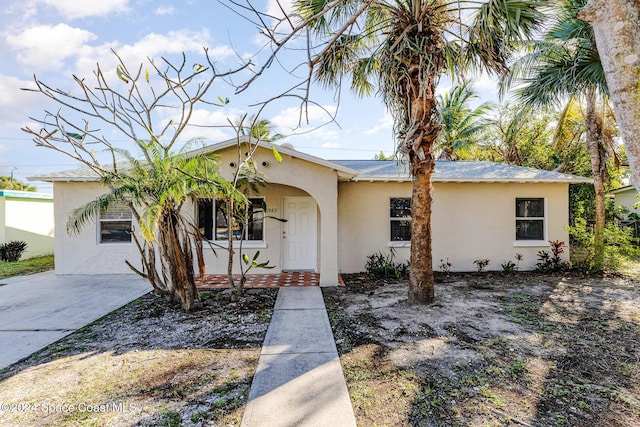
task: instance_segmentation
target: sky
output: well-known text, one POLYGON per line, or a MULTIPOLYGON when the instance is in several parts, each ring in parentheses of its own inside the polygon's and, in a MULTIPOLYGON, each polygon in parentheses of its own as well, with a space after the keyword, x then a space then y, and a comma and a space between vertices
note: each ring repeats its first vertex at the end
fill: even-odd
MULTIPOLYGON (((34 87, 34 76, 51 86, 70 91, 74 88, 73 75, 90 80, 98 63, 117 87, 116 63, 112 50, 116 51, 131 68, 136 68, 149 57, 158 61, 162 56, 175 61, 184 52, 189 64, 202 63, 205 46, 219 70, 233 69, 250 58, 257 70, 265 56, 265 38, 260 36, 255 25, 239 16, 221 3, 213 0, 108 0, 94 1, 72 0, 4 0, 0 14, 0 174, 24 181, 31 176, 78 167, 75 161, 50 149, 35 146, 31 137, 20 129, 26 126, 35 129, 41 128, 30 118, 45 119, 45 110, 56 112, 60 107, 41 94, 20 90, 34 87)), ((315 86, 311 98, 318 104, 309 109, 307 119, 300 122, 299 102, 289 98, 274 102, 262 114, 297 150, 326 159, 369 159, 381 151, 388 155, 394 151, 393 123, 379 97, 357 98, 345 88, 340 92, 339 101, 334 92, 315 86), (336 113, 336 122, 329 122, 326 111, 336 113)), ((224 107, 202 106, 194 114, 192 124, 181 135, 181 144, 196 138, 207 145, 234 137, 233 130, 224 127, 229 120, 236 121, 243 113, 256 114, 256 105, 276 95, 306 73, 297 65, 304 60, 304 50, 293 44, 294 50, 286 52, 244 92, 236 96, 233 86, 250 78, 252 70, 246 70, 233 77, 233 82, 218 80, 210 90, 211 98, 229 97, 229 104, 224 107)), ((477 80, 476 89, 483 99, 493 101, 496 97, 495 84, 487 77, 477 80)), ((122 135, 95 120, 91 125, 99 129, 116 146, 127 144, 122 135)), ((41 192, 52 192, 52 183, 30 182, 41 192)), ((267 10, 274 10, 273 0, 257 0, 253 3, 267 10)), ((439 88, 440 94, 449 89, 444 79, 439 88)), ((74 120, 81 119, 69 113, 74 120)))

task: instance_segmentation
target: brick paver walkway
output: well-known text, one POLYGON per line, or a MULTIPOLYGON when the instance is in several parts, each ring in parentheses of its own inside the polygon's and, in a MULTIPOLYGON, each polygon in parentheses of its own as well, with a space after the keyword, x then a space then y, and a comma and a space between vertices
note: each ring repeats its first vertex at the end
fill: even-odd
MULTIPOLYGON (((310 286, 318 286, 320 277, 319 273, 311 272, 285 272, 278 274, 248 274, 244 288, 270 288, 287 287, 310 286)), ((228 288, 227 274, 213 274, 211 275, 205 275, 204 280, 196 279, 196 284, 199 289, 215 289, 228 288)), ((240 275, 234 275, 234 280, 240 280, 240 275)))

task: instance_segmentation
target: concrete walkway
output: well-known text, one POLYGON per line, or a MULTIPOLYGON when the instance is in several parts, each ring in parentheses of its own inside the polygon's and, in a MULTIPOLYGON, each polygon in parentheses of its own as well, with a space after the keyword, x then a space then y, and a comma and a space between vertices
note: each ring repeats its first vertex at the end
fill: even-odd
POLYGON ((137 275, 86 275, 56 276, 51 272, 0 280, 0 308, 0 370, 18 361, 150 291, 152 287, 137 275))
POLYGON ((280 288, 276 302, 273 316, 267 332, 242 421, 241 427, 275 426, 356 426, 355 419, 320 288, 316 287, 280 288))

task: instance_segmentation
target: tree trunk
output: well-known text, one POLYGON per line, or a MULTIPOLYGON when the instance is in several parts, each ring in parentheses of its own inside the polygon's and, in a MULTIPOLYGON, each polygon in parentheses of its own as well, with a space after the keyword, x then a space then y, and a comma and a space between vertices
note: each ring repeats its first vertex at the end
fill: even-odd
POLYGON ((413 180, 412 195, 411 246, 409 288, 408 299, 410 303, 428 304, 434 302, 434 287, 431 216, 432 208, 432 185, 431 178, 435 165, 435 160, 433 149, 441 128, 435 104, 435 82, 432 77, 428 77, 428 82, 420 82, 418 78, 414 76, 412 83, 415 89, 413 93, 423 93, 424 97, 415 97, 410 104, 410 128, 414 131, 405 138, 405 147, 408 151, 412 169, 413 180), (428 86, 423 91, 419 90, 420 85, 428 86))
POLYGON ((434 286, 431 219, 432 189, 431 177, 433 168, 432 166, 425 170, 420 169, 413 175, 412 200, 411 245, 409 290, 408 299, 410 303, 419 303, 428 304, 434 302, 434 286))
POLYGON ((604 255, 603 232, 605 224, 605 183, 608 179, 608 175, 606 165, 606 150, 603 144, 602 131, 602 122, 596 110, 596 97, 594 92, 592 90, 587 96, 587 108, 585 120, 587 146, 589 151, 595 191, 595 215, 594 238, 594 266, 596 270, 601 271, 604 265, 604 255))
POLYGON ((622 138, 626 149, 631 171, 631 182, 640 192, 640 51, 640 28, 638 24, 639 8, 634 0, 590 0, 588 4, 579 12, 578 17, 592 25, 598 50, 605 74, 608 88, 610 92, 622 138))
POLYGON ((232 197, 228 197, 226 202, 227 206, 227 227, 228 249, 228 263, 227 268, 228 282, 231 292, 231 301, 237 301, 240 299, 242 292, 242 282, 235 283, 233 279, 233 258, 235 253, 233 247, 233 229, 235 225, 235 218, 233 213, 235 208, 232 197))

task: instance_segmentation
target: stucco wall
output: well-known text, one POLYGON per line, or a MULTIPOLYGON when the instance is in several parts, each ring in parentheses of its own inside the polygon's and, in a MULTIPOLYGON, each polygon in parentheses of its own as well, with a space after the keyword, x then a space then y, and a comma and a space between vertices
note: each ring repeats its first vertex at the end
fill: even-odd
MULTIPOLYGON (((283 196, 311 196, 317 204, 317 249, 318 259, 316 269, 321 275, 321 284, 326 286, 337 285, 337 181, 337 171, 283 154, 283 163, 278 163, 270 150, 261 149, 254 158, 257 163, 268 162, 267 166, 260 166, 261 171, 267 175, 269 183, 255 196, 264 196, 269 210, 267 214, 276 217, 282 216, 283 196)), ((55 249, 57 274, 111 273, 115 274, 131 272, 123 261, 128 258, 135 265, 139 265, 139 258, 134 244, 97 244, 97 225, 93 222, 85 227, 78 236, 66 234, 67 219, 72 210, 104 193, 104 187, 94 183, 78 183, 56 182, 54 188, 56 203, 56 232, 58 236, 55 249)), ((252 257, 257 249, 261 252, 260 261, 268 261, 277 268, 270 270, 252 270, 252 272, 280 272, 282 267, 282 223, 268 218, 265 222, 265 243, 256 247, 247 247, 243 252, 252 257)), ((208 273, 227 273, 227 250, 217 249, 206 248, 204 253, 208 273)), ((229 179, 232 171, 229 162, 238 162, 235 147, 220 152, 220 172, 229 179)), ((184 206, 184 213, 195 216, 195 206, 190 203, 184 206)), ((236 258, 235 267, 238 272, 238 258, 236 258)))
MULTIPOLYGON (((136 267, 140 268, 140 257, 134 243, 116 243, 102 244, 98 243, 98 232, 96 220, 91 221, 77 234, 67 234, 67 223, 70 213, 75 209, 105 193, 107 188, 97 183, 54 182, 55 213, 55 268, 56 274, 128 274, 133 273, 126 264, 124 260, 128 260, 136 267)), ((134 229, 139 229, 134 221, 134 229)))
POLYGON ((32 198, 8 197, 2 196, 0 200, 0 242, 7 242, 16 240, 27 242, 27 247, 21 258, 25 259, 54 253, 54 205, 53 200, 32 198))
MULTIPOLYGON (((242 252, 252 258, 256 252, 260 251, 259 261, 264 262, 268 260, 273 269, 252 269, 250 273, 278 273, 282 271, 282 239, 283 223, 267 217, 264 221, 264 242, 244 242, 242 252)), ((282 219, 283 212, 282 197, 304 197, 309 195, 305 192, 293 187, 276 184, 270 184, 260 189, 259 194, 252 194, 248 197, 263 197, 267 207, 266 215, 282 219)), ((228 250, 205 244, 204 249, 205 261, 208 273, 226 273, 228 260, 228 250)), ((240 273, 239 258, 239 241, 233 241, 236 252, 234 259, 234 273, 240 273)), ((195 207, 191 203, 185 207, 185 212, 195 212, 195 207)), ((217 242, 224 245, 226 242, 217 242)))
POLYGON ((623 206, 631 213, 640 214, 640 206, 637 208, 632 207, 636 204, 640 203, 640 199, 636 198, 638 194, 634 187, 627 190, 615 193, 615 203, 619 205, 623 206))
MULTIPOLYGON (((548 245, 529 246, 515 241, 515 197, 545 197, 547 214, 546 229, 546 239, 569 241, 565 227, 568 222, 568 184, 434 183, 432 224, 434 269, 438 270, 442 260, 452 263, 452 271, 475 271, 474 260, 485 258, 490 259, 489 270, 501 270, 500 264, 514 259, 515 253, 520 253, 525 257, 520 263, 520 269, 533 269, 537 261, 536 252, 541 249, 548 250, 548 245)), ((411 183, 352 182, 339 184, 339 271, 345 273, 364 271, 367 256, 380 250, 385 254, 389 252, 389 198, 394 197, 411 197, 411 183)), ((406 261, 409 256, 409 244, 404 247, 395 247, 397 261, 406 261)))
MULTIPOLYGON (((321 275, 321 285, 326 286, 337 285, 337 229, 338 225, 336 201, 338 197, 337 172, 326 167, 284 154, 282 163, 277 162, 271 150, 261 148, 254 154, 254 160, 262 173, 266 174, 269 184, 260 191, 261 195, 266 195, 267 206, 277 210, 270 213, 278 218, 282 211, 282 196, 310 196, 316 201, 318 212, 317 246, 318 264, 316 269, 321 275), (266 166, 261 165, 266 162, 266 166)), ((267 272, 279 272, 281 267, 282 248, 280 242, 283 224, 272 220, 267 223, 266 248, 261 249, 261 259, 270 261, 276 268, 267 272)), ((231 162, 238 164, 237 150, 233 147, 219 152, 220 171, 223 176, 230 178, 232 174, 231 162)), ((221 262, 219 258, 212 263, 217 270, 221 262)), ((246 251, 250 256, 254 251, 246 251)), ((222 271, 226 273, 226 266, 222 271)))

